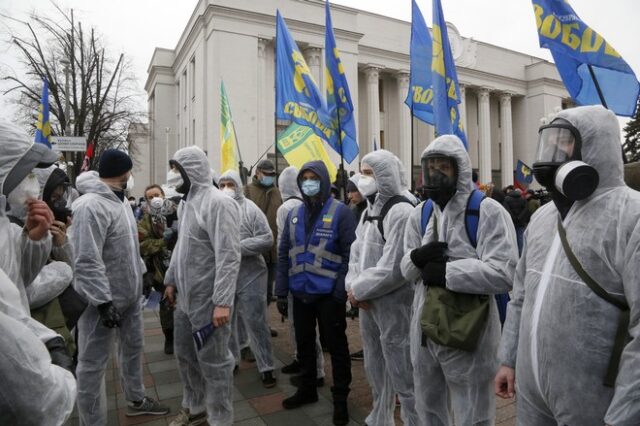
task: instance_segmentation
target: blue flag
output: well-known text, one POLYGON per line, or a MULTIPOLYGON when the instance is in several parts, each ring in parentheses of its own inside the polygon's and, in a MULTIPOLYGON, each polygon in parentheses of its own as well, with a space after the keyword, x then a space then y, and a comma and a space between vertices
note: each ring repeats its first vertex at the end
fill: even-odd
POLYGON ((339 51, 336 45, 331 18, 329 1, 327 0, 326 5, 325 70, 327 85, 326 90, 328 111, 332 121, 333 127, 341 135, 334 140, 327 141, 336 152, 341 153, 344 159, 349 163, 353 161, 359 152, 356 136, 355 115, 348 84, 340 58, 339 51))
POLYGON ((634 116, 640 91, 640 85, 633 71, 616 50, 581 20, 566 0, 532 0, 540 46, 550 50, 567 91, 578 105, 594 105, 602 103, 589 68, 590 66, 601 89, 606 106, 618 115, 625 116, 634 116))
POLYGON ((533 176, 532 169, 519 159, 516 167, 516 181, 522 184, 527 185, 531 184, 533 181, 533 176))
POLYGON ((337 143, 337 132, 333 129, 324 100, 314 80, 303 56, 289 32, 283 19, 278 10, 276 29, 276 118, 283 120, 291 120, 302 126, 308 126, 319 136, 330 143, 337 143))
POLYGON ((466 149, 468 150, 468 144, 460 118, 458 107, 460 99, 457 74, 449 42, 446 24, 443 14, 440 0, 433 0, 433 24, 432 28, 433 36, 432 59, 432 80, 434 99, 434 109, 435 129, 437 135, 454 134, 461 139, 466 149))
POLYGON ((46 79, 43 82, 41 102, 38 114, 38 120, 36 124, 35 143, 43 144, 50 148, 51 148, 50 140, 51 128, 49 118, 49 114, 48 83, 46 79))
POLYGON ((412 110, 414 116, 423 121, 432 125, 434 124, 433 108, 433 92, 431 78, 432 46, 432 41, 424 18, 415 0, 412 0, 412 20, 410 50, 410 80, 409 91, 405 100, 405 104, 412 110))

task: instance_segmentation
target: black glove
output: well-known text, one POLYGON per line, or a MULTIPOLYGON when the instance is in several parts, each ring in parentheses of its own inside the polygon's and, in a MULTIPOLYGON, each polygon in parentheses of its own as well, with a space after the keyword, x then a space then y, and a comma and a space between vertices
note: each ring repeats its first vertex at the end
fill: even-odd
POLYGON ((55 338, 48 340, 45 345, 49 352, 52 360, 52 364, 59 366, 73 373, 74 373, 74 365, 73 358, 69 354, 65 345, 65 340, 61 337, 55 337, 55 338))
POLYGON ((288 300, 287 298, 279 297, 277 300, 276 304, 278 312, 284 317, 288 317, 288 300))
POLYGON ((121 320, 121 316, 111 301, 106 303, 102 304, 97 307, 104 326, 110 328, 119 327, 121 320))
POLYGON ((448 247, 446 242, 437 242, 431 242, 411 251, 410 257, 415 266, 421 269, 429 262, 438 262, 446 260, 444 254, 448 247))
POLYGON ((422 273, 423 283, 425 286, 440 287, 446 287, 446 262, 428 262, 422 269, 422 273))

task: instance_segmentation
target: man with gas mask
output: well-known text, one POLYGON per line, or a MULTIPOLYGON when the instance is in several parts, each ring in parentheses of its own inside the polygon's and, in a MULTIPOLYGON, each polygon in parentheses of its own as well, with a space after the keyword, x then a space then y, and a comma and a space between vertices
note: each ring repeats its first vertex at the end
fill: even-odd
POLYGON ((69 232, 73 246, 76 272, 74 288, 89 304, 78 321, 78 365, 76 370, 78 385, 78 411, 81 425, 104 425, 107 421, 105 400, 101 392, 104 373, 115 336, 118 340, 118 362, 123 390, 127 401, 127 417, 147 414, 162 415, 168 412, 168 408, 146 396, 142 378, 143 326, 141 306, 143 263, 140 254, 135 217, 125 197, 125 190, 132 190, 129 185, 133 163, 125 152, 108 148, 100 157, 98 172, 91 171, 81 174, 76 181, 77 188, 83 195, 73 203, 74 223, 69 232))
POLYGON ((273 375, 274 365, 271 338, 267 320, 267 306, 266 299, 268 272, 262 253, 271 249, 273 241, 271 231, 266 217, 254 202, 245 198, 239 173, 233 170, 228 170, 221 175, 218 181, 219 186, 222 192, 236 200, 241 210, 241 216, 236 219, 240 221, 240 233, 242 258, 236 291, 232 340, 232 350, 237 361, 240 359, 240 340, 238 330, 241 321, 248 336, 249 344, 254 355, 263 386, 268 389, 276 385, 276 380, 273 375))
POLYGON ((495 417, 495 397, 492 384, 493 372, 497 367, 496 355, 500 336, 500 322, 494 294, 502 294, 509 290, 518 255, 515 231, 510 216, 500 204, 474 189, 470 159, 460 139, 453 135, 444 135, 435 139, 422 153, 423 180, 428 199, 413 210, 405 228, 405 253, 401 265, 403 276, 408 280, 416 283, 411 324, 411 353, 417 410, 421 425, 450 425, 449 405, 457 425, 492 425, 495 417))
POLYGON ((589 106, 563 110, 550 124, 540 127, 537 156, 533 169, 536 180, 550 192, 553 200, 536 210, 525 233, 524 249, 515 276, 513 298, 510 303, 499 352, 500 369, 495 379, 495 392, 503 398, 510 397, 517 391, 517 420, 520 425, 630 425, 640 424, 640 406, 637 401, 637 391, 640 387, 640 263, 640 194, 624 185, 619 126, 616 115, 600 106, 589 106))
POLYGON ((415 408, 415 399, 410 352, 409 330, 414 289, 412 285, 401 276, 400 265, 404 252, 404 234, 405 226, 414 206, 402 193, 407 189, 402 184, 403 167, 395 155, 385 150, 378 150, 364 156, 361 161, 361 176, 358 181, 359 193, 374 201, 369 203, 356 230, 356 239, 351 247, 349 270, 345 280, 345 284, 351 305, 363 308, 359 315, 364 355, 364 367, 372 390, 373 406, 365 421, 368 426, 385 426, 394 424, 395 394, 397 393, 401 406, 401 417, 404 425, 419 425, 419 420, 415 408))
POLYGON ((235 361, 229 347, 231 328, 230 324, 241 260, 240 227, 240 209, 236 201, 225 195, 214 186, 206 154, 195 145, 177 150, 170 162, 169 180, 176 184, 176 191, 184 195, 179 217, 178 239, 165 278, 165 296, 170 306, 177 306, 174 315, 174 348, 183 385, 182 410, 170 425, 201 424, 196 422, 206 418, 210 425, 231 425, 233 421, 233 372, 235 361), (196 347, 195 336, 199 343, 196 347))
MULTIPOLYGON (((176 232, 167 223, 167 216, 171 215, 175 209, 175 204, 170 200, 165 198, 165 193, 159 185, 151 185, 145 188, 144 196, 146 203, 146 211, 138 223, 138 235, 141 253, 147 270, 143 277, 143 294, 148 297, 152 289, 164 295, 164 277, 169 264, 171 253, 176 241, 176 232)), ((165 339, 164 354, 173 354, 174 350, 173 321, 173 312, 163 300, 160 304, 159 313, 161 326, 165 339)))

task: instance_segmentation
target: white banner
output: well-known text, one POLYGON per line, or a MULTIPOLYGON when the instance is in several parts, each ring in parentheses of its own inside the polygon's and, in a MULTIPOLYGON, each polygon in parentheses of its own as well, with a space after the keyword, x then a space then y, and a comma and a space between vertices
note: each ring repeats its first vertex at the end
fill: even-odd
POLYGON ((78 137, 72 136, 53 136, 50 138, 50 142, 54 151, 61 152, 77 151, 78 152, 85 152, 87 148, 86 142, 86 138, 82 136, 78 137))

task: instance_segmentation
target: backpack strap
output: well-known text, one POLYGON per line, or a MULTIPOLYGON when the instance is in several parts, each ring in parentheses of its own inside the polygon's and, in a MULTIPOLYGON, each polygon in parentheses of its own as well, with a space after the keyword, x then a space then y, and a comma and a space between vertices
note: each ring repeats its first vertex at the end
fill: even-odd
POLYGON ((383 221, 390 209, 395 205, 401 203, 410 203, 413 207, 413 203, 408 199, 402 195, 399 194, 392 197, 386 201, 381 210, 379 216, 369 216, 368 212, 369 210, 368 208, 364 214, 363 222, 370 221, 377 221, 377 226, 380 233, 384 241, 386 242, 383 225, 383 221))
POLYGON ((421 223, 421 232, 423 236, 424 236, 428 224, 433 211, 433 202, 431 199, 427 198, 424 202, 422 206, 421 223))
POLYGON ((295 196, 291 196, 285 199, 284 202, 294 199, 304 202, 304 200, 300 197, 293 195, 295 196))
POLYGON ((465 213, 465 226, 468 238, 474 248, 477 248, 477 235, 479 223, 480 211, 480 203, 486 198, 484 193, 476 189, 474 189, 469 197, 465 213))
POLYGON ((561 242, 566 255, 572 267, 586 285, 599 297, 621 310, 611 356, 609 362, 604 382, 604 386, 614 387, 620 361, 628 336, 628 329, 630 318, 630 312, 628 304, 623 300, 618 299, 609 293, 590 276, 582 266, 569 245, 564 227, 560 218, 558 218, 557 226, 561 242))

